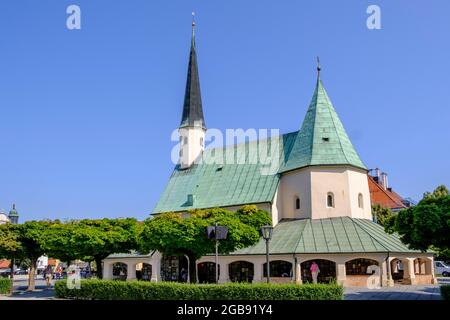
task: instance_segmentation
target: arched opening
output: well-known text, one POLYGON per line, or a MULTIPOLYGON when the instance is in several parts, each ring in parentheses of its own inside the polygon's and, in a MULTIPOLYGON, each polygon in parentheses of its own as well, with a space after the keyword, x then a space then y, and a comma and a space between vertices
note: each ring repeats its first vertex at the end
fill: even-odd
POLYGON ((230 264, 229 265, 229 277, 232 282, 251 282, 253 281, 254 273, 254 264, 246 261, 236 261, 230 264))
POLYGON ((188 262, 186 256, 163 256, 161 262, 161 277, 162 281, 183 282, 187 282, 188 278, 188 262))
POLYGON ((414 273, 417 275, 426 274, 426 262, 424 259, 420 258, 416 258, 414 261, 414 273))
POLYGON ((360 208, 364 208, 363 197, 363 196, 360 192, 358 195, 358 207, 360 208))
MULTIPOLYGON (((274 261, 270 261, 269 265, 270 271, 270 277, 292 277, 292 263, 287 261, 280 260, 276 260, 274 261)), ((267 263, 263 263, 263 276, 267 278, 267 263)))
POLYGON ((151 265, 147 263, 140 263, 136 265, 136 279, 144 281, 151 281, 152 271, 152 265, 151 265))
MULTIPOLYGON (((216 283, 216 264, 213 262, 202 262, 204 263, 200 263, 197 265, 198 277, 198 282, 201 283, 216 283)), ((218 265, 218 271, 220 277, 220 265, 218 265)))
POLYGON ((313 281, 311 269, 311 266, 315 261, 319 268, 318 279, 317 277, 318 283, 328 283, 336 279, 336 266, 335 262, 329 260, 319 259, 311 260, 301 263, 302 277, 303 284, 308 282, 312 283, 313 281))
POLYGON ((125 281, 127 278, 128 267, 127 264, 121 262, 117 262, 112 265, 112 273, 113 275, 112 279, 115 280, 125 281))
POLYGON ((334 208, 335 204, 334 203, 334 194, 330 192, 327 195, 327 207, 330 208, 334 208))
POLYGON ((375 268, 370 266, 376 266, 378 267, 379 265, 377 261, 370 259, 358 258, 349 261, 345 263, 346 269, 346 275, 367 275, 374 274, 375 272, 375 268))
POLYGON ((300 209, 300 199, 299 197, 295 197, 295 209, 298 210, 300 209))
POLYGON ((404 269, 402 261, 396 258, 391 261, 391 269, 392 279, 395 281, 402 281, 404 274, 404 269))

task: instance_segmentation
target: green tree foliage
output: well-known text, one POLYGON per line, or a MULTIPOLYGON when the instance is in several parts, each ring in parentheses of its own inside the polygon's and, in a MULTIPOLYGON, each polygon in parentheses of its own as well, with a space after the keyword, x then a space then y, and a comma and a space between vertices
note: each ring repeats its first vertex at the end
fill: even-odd
POLYGON ((393 214, 390 208, 385 208, 378 204, 376 204, 372 206, 372 214, 376 219, 377 223, 382 226, 386 226, 385 225, 387 221, 393 214))
POLYGON ((447 252, 450 247, 450 196, 445 186, 440 186, 432 193, 426 193, 423 199, 419 202, 417 206, 401 210, 397 215, 390 218, 385 228, 388 233, 397 232, 400 236, 402 241, 414 249, 425 251, 431 247, 435 248, 439 251, 447 252))
POLYGON ((157 250, 166 255, 186 255, 189 259, 190 278, 192 282, 196 282, 195 261, 202 256, 215 252, 215 242, 206 238, 206 227, 215 225, 216 223, 228 227, 228 233, 227 240, 220 240, 219 253, 228 253, 240 248, 248 247, 254 244, 259 240, 261 227, 266 224, 270 224, 271 220, 267 212, 260 210, 255 206, 245 206, 235 212, 228 211, 221 208, 201 210, 192 210, 186 218, 177 213, 164 213, 145 221, 141 235, 141 241, 140 245, 141 251, 146 252, 157 250))
POLYGON ((446 186, 444 185, 439 185, 432 193, 428 192, 424 193, 424 199, 434 198, 438 198, 450 195, 450 193, 446 186))

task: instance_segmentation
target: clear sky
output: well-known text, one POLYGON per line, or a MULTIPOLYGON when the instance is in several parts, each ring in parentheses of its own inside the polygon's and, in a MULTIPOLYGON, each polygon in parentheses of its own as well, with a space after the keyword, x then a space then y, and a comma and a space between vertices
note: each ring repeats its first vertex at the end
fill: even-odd
POLYGON ((43 0, 39 1, 1 0, 0 8, 0 208, 8 210, 15 201, 22 220, 112 217, 128 217, 147 218, 172 172, 170 133, 180 122, 187 68, 191 28, 191 10, 197 13, 197 50, 206 125, 211 128, 279 128, 283 134, 299 129, 314 90, 316 74, 315 56, 320 55, 324 85, 353 143, 368 168, 379 167, 388 173, 391 186, 401 195, 420 199, 423 192, 442 184, 450 185, 450 72, 449 1, 389 0, 302 1, 232 0, 113 0, 43 0), (66 25, 66 7, 75 3, 81 7, 81 30, 67 30, 66 25), (369 30, 366 26, 368 4, 380 5, 382 30, 369 30))

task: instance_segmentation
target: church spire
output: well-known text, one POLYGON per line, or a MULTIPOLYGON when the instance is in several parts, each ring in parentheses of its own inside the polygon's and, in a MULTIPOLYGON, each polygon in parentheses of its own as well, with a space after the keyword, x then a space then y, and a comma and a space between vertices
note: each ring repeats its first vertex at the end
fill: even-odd
POLYGON ((182 117, 180 128, 187 127, 200 127, 204 129, 206 128, 203 114, 201 96, 199 77, 195 41, 195 29, 196 25, 195 18, 195 14, 193 11, 191 46, 187 78, 184 101, 182 117))

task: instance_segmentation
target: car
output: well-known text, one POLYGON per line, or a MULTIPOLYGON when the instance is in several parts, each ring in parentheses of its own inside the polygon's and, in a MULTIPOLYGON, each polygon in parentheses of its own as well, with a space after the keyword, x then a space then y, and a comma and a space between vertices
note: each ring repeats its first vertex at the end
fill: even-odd
POLYGON ((24 269, 26 270, 22 269, 17 270, 15 271, 15 275, 28 275, 28 270, 24 269))
POLYGON ((450 276, 450 266, 446 265, 443 261, 435 261, 435 273, 437 274, 441 274, 445 277, 450 276))

